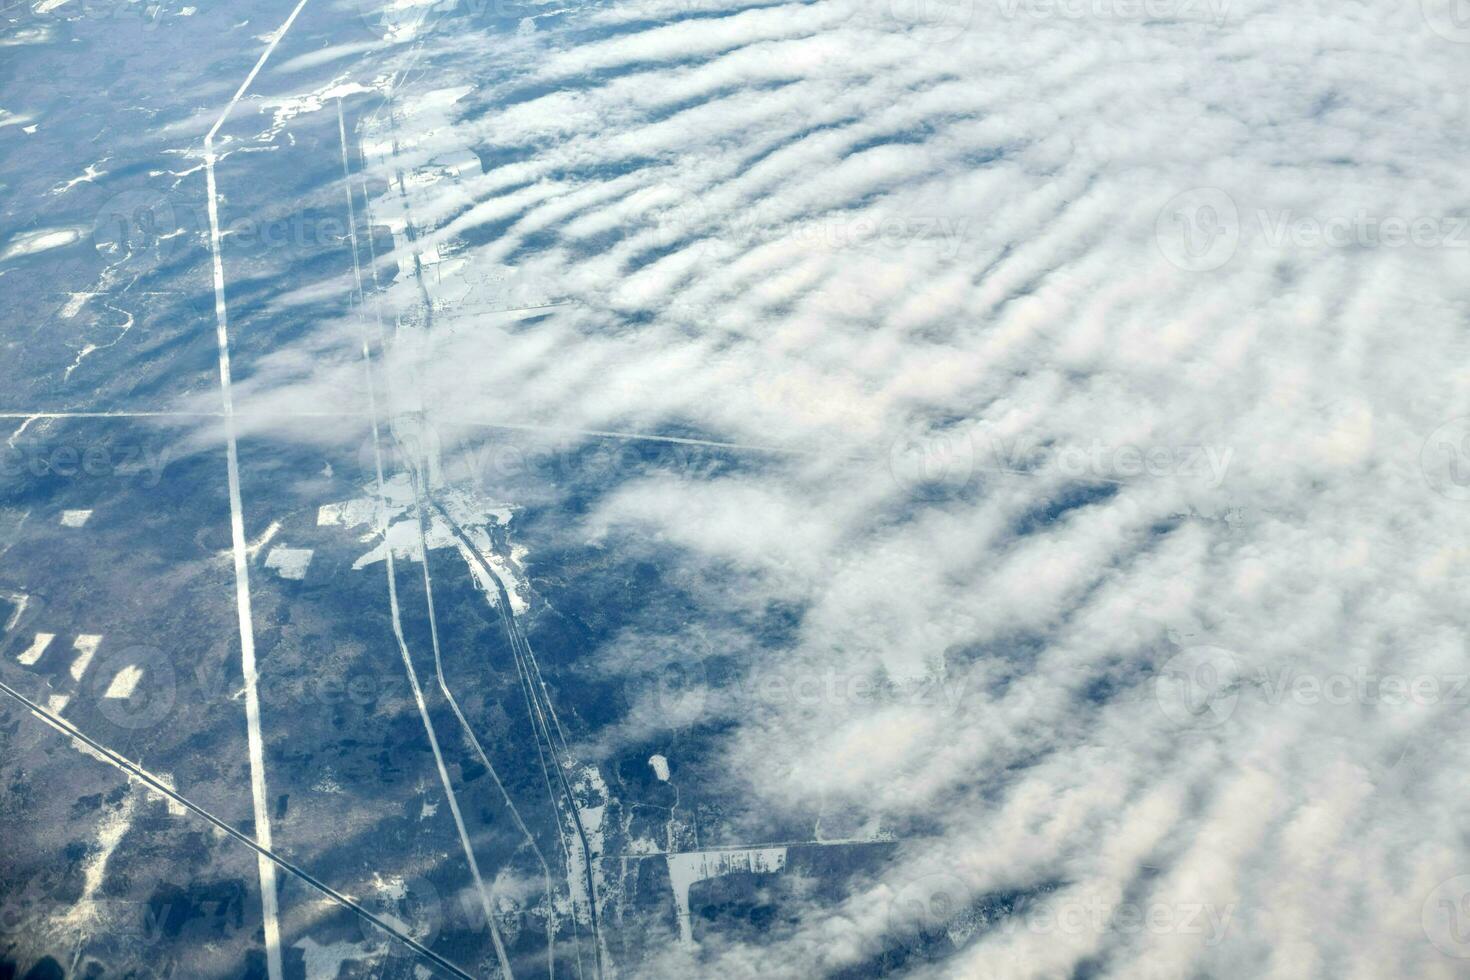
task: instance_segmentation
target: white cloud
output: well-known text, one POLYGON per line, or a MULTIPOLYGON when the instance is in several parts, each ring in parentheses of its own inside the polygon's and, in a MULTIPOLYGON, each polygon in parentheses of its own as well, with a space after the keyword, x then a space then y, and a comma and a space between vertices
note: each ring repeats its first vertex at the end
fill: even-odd
MULTIPOLYGON (((836 904, 801 909, 797 929, 761 948, 711 941, 708 975, 808 976, 859 964, 912 935, 899 895, 929 874, 976 894, 1034 892, 1039 922, 1081 906, 1155 914, 1155 929, 1104 915, 1075 928, 973 928, 948 960, 910 959, 913 976, 1066 976, 1090 962, 1105 976, 1455 976, 1459 966, 1426 938, 1420 912, 1437 883, 1464 872, 1466 741, 1450 679, 1466 669, 1462 627, 1470 505, 1435 491, 1421 470, 1420 449, 1440 424, 1470 411, 1461 340, 1470 287, 1456 223, 1467 209, 1464 113, 1470 61, 1406 5, 1228 5, 1220 27, 1196 17, 1044 16, 976 2, 968 31, 876 4, 828 0, 646 24, 670 4, 632 4, 577 14, 526 39, 444 37, 437 96, 422 83, 397 95, 406 167, 472 148, 517 160, 435 184, 414 200, 421 238, 400 237, 385 270, 417 249, 454 247, 506 305, 574 300, 528 329, 445 308, 403 330, 389 367, 432 417, 610 430, 689 426, 713 439, 805 451, 715 479, 631 479, 605 498, 580 531, 660 562, 713 609, 781 599, 805 610, 790 649, 744 651, 755 668, 800 678, 888 676, 910 686, 936 675, 961 693, 954 707, 838 696, 769 698, 738 689, 682 698, 682 710, 741 720, 726 738, 732 774, 753 772, 752 811, 857 806, 916 832, 892 867, 836 904), (1246 680, 1221 725, 1182 729, 1153 696, 1159 671, 1175 652, 1198 644, 1231 650, 1246 680), (1394 705, 1377 690, 1339 704, 1278 695, 1281 677, 1395 675, 1441 682, 1434 698, 1394 705), (894 475, 889 448, 911 434, 943 431, 978 449, 936 488, 894 475), (1081 473, 1043 464, 1030 476, 995 472, 995 440, 1100 461, 1081 473), (1409 228, 1422 218, 1437 235, 1428 246, 1322 242, 1311 227, 1409 228), (1120 460, 1200 449, 1229 462, 1215 471, 1120 469, 1120 460), (1222 191, 1230 213, 1164 210, 1200 187, 1222 191), (745 576, 740 595, 710 584, 715 565, 745 576), (1190 271, 1205 249, 1229 246, 1218 268, 1190 271), (576 31, 596 27, 613 35, 578 44, 576 31)), ((346 404, 361 396, 350 324, 328 324, 236 385, 238 403, 346 404)), ((415 309, 418 285, 405 275, 386 290, 388 311, 415 309)), ((603 663, 636 672, 638 643, 619 637, 603 663)), ((613 739, 641 737, 661 720, 646 704, 613 739)), ((689 966, 671 951, 667 976, 689 966)))

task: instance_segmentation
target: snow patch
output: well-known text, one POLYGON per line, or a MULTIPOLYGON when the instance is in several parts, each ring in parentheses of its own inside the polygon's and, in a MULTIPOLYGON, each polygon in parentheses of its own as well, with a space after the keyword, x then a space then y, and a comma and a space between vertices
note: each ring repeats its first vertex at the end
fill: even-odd
POLYGON ((14 608, 3 628, 4 632, 8 632, 16 626, 28 605, 30 596, 22 592, 11 592, 9 593, 0 593, 0 598, 8 599, 14 604, 14 608))
POLYGON ((30 647, 19 655, 17 659, 20 664, 27 666, 31 666, 38 662, 40 658, 54 638, 56 634, 46 633, 37 633, 30 647))
POLYGON ((106 175, 110 172, 98 169, 105 160, 94 164, 87 164, 81 176, 59 182, 48 192, 53 196, 65 193, 80 183, 94 183, 97 177, 106 175))
POLYGON ((83 634, 77 636, 73 644, 78 653, 70 668, 70 672, 73 680, 80 681, 102 641, 103 635, 83 634))
POLYGON ((376 90, 354 82, 334 81, 315 91, 282 99, 266 101, 263 107, 274 112, 271 128, 257 138, 268 143, 284 129, 287 122, 299 116, 319 111, 332 102, 357 93, 370 94, 376 90))
POLYGON ((82 291, 70 293, 68 300, 61 310, 60 314, 63 318, 70 319, 75 317, 82 307, 96 293, 82 291))
POLYGON ((126 699, 132 696, 142 678, 143 674, 141 667, 134 665, 127 665, 117 673, 102 696, 108 699, 126 699))
POLYGON ((352 527, 372 522, 376 502, 370 498, 361 498, 349 501, 322 505, 318 512, 318 526, 341 526, 352 527))
POLYGON ((100 822, 90 850, 82 865, 83 879, 82 895, 66 912, 66 921, 72 928, 83 928, 97 921, 97 903, 94 898, 102 887, 108 862, 132 824, 132 815, 138 801, 138 794, 129 791, 117 808, 106 813, 100 822))
POLYGON ((381 955, 381 950, 375 950, 362 944, 342 941, 321 945, 309 937, 305 937, 293 945, 303 951, 306 980, 337 980, 344 965, 350 962, 373 959, 381 955))
POLYGON ((277 546, 271 550, 265 561, 265 566, 276 570, 282 579, 300 580, 304 579, 309 564, 314 553, 312 549, 302 549, 277 546))
MULTIPOLYGON (((422 543, 431 550, 454 547, 466 551, 450 524, 436 508, 425 508, 423 543, 419 536, 419 511, 410 477, 402 472, 383 482, 381 502, 372 487, 364 488, 368 496, 320 506, 317 524, 351 527, 364 526, 372 528, 361 540, 378 542, 352 564, 355 571, 386 559, 389 548, 395 558, 422 562, 422 543), (380 536, 376 531, 384 517, 381 511, 386 511, 387 532, 380 536)), ((444 488, 435 494, 435 500, 463 531, 478 553, 501 580, 511 600, 512 611, 519 614, 529 611, 530 586, 521 566, 527 554, 525 547, 512 546, 509 559, 496 551, 488 528, 509 526, 513 511, 508 505, 486 502, 467 491, 444 488)), ((480 577, 483 573, 471 555, 464 554, 470 569, 495 604, 498 591, 480 577)))
POLYGON ((325 767, 313 787, 313 791, 333 795, 341 794, 344 790, 330 767, 325 767))
POLYGON ((712 851, 699 851, 668 855, 667 862, 677 910, 681 941, 688 945, 693 942, 689 897, 690 889, 695 882, 740 872, 759 873, 776 873, 785 869, 787 858, 787 847, 762 848, 712 851))
POLYGON ((25 256, 67 246, 75 243, 81 239, 86 229, 79 227, 45 229, 18 235, 0 256, 0 260, 25 256))

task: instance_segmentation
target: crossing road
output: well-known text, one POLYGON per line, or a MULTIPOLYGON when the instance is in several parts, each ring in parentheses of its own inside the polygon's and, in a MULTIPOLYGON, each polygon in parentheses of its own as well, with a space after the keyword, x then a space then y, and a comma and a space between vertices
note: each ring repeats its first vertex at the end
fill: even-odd
POLYGON ((1 681, 0 692, 19 702, 38 718, 59 732, 87 746, 110 764, 142 782, 180 806, 209 822, 228 835, 249 847, 261 856, 375 926, 452 975, 467 980, 476 980, 473 976, 291 862, 259 844, 251 837, 181 795, 157 777, 87 736, 70 723, 37 704, 1 681))

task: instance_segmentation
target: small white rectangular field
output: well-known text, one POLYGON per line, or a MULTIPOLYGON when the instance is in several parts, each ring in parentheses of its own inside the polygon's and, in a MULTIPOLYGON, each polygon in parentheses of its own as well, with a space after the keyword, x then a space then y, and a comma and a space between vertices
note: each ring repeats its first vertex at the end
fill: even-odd
POLYGON ((300 580, 304 578, 313 553, 313 549, 300 549, 277 546, 270 551, 265 561, 265 567, 274 569, 284 579, 300 580))
POLYGON ((127 665, 117 673, 102 696, 108 699, 126 699, 131 697, 143 675, 142 668, 136 665, 127 665))
POLYGON ((76 637, 73 644, 78 653, 71 666, 70 671, 73 680, 77 681, 81 680, 103 639, 102 635, 82 634, 76 637))
POLYGON ((30 666, 36 664, 51 642, 55 638, 55 634, 47 633, 37 633, 30 647, 17 656, 18 662, 23 665, 30 666))

